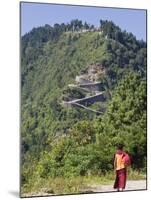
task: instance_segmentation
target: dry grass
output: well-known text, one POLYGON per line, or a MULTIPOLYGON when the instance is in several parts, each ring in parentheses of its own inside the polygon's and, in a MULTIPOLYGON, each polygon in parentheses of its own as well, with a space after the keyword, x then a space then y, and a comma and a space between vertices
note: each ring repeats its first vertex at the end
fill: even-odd
MULTIPOLYGON (((93 185, 104 185, 111 184, 113 181, 115 177, 115 176, 114 172, 109 172, 105 174, 107 175, 93 176, 88 176, 68 178, 59 177, 52 179, 53 178, 44 179, 38 178, 33 180, 32 178, 31 182, 27 185, 24 185, 21 190, 22 196, 43 196, 51 194, 57 195, 62 194, 73 194, 80 193, 86 189, 93 185)), ((146 175, 143 173, 142 172, 130 169, 128 169, 128 179, 131 180, 141 180, 146 179, 146 175)))

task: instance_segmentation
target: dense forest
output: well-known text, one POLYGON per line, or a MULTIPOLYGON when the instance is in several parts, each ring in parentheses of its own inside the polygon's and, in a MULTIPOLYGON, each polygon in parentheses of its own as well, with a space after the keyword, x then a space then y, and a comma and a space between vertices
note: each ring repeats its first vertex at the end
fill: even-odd
POLYGON ((92 176, 99 176, 104 175, 113 170, 113 156, 116 144, 120 142, 124 143, 126 149, 130 154, 132 158, 132 168, 138 170, 146 171, 146 141, 147 123, 146 114, 147 110, 146 73, 147 58, 146 43, 142 40, 137 40, 133 34, 122 30, 111 21, 106 21, 100 20, 100 27, 96 27, 80 20, 76 19, 67 24, 54 24, 54 26, 46 25, 42 27, 35 28, 21 38, 21 178, 22 192, 27 192, 33 190, 32 188, 36 181, 42 180, 42 186, 50 178, 55 179, 59 177, 65 179, 77 177, 92 176), (103 85, 103 90, 107 93, 105 102, 95 104, 90 106, 101 110, 100 105, 104 108, 102 115, 77 107, 63 107, 62 102, 64 93, 68 93, 69 96, 83 97, 83 91, 72 91, 68 88, 68 84, 75 82, 75 77, 88 70, 88 66, 97 64, 102 67, 105 72, 100 75, 99 79, 103 85))

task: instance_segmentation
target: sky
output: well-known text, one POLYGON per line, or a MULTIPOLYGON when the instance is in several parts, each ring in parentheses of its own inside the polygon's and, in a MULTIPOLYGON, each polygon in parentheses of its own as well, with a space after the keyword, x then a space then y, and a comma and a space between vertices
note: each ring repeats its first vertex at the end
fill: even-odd
POLYGON ((28 3, 22 2, 21 5, 21 35, 23 35, 31 30, 35 27, 43 26, 46 24, 53 25, 56 23, 68 23, 73 19, 78 19, 96 26, 99 26, 99 23, 100 19, 105 20, 111 20, 123 30, 126 30, 127 32, 131 32, 135 35, 137 39, 146 41, 146 10, 130 9, 109 8, 97 7, 78 6, 66 5, 49 4, 37 3, 28 3))

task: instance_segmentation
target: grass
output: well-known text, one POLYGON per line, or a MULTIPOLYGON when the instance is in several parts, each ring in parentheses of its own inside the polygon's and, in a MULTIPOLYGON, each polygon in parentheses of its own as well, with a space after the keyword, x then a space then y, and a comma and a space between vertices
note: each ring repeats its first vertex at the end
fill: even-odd
MULTIPOLYGON (((31 180, 28 185, 24 185, 21 190, 22 196, 38 196, 36 195, 42 196, 50 194, 58 195, 61 194, 72 194, 81 193, 90 189, 90 187, 100 185, 104 185, 113 184, 115 177, 115 176, 114 172, 109 172, 105 174, 107 175, 94 176, 90 175, 91 176, 82 176, 69 178, 57 177, 53 179, 53 178, 44 179, 40 178, 36 178, 31 180)), ((131 180, 141 180, 146 179, 146 176, 143 172, 130 169, 128 169, 128 179, 131 180)))
POLYGON ((32 183, 24 186, 21 190, 22 196, 35 196, 36 192, 38 194, 42 194, 42 195, 46 193, 49 194, 53 194, 57 195, 62 194, 66 194, 71 193, 69 194, 75 193, 79 193, 84 187, 84 182, 82 177, 70 178, 56 177, 58 178, 51 179, 53 178, 49 178, 46 180, 40 178, 37 180, 32 181, 32 183))
POLYGON ((146 173, 144 171, 136 170, 132 170, 130 167, 128 170, 128 179, 131 180, 145 180, 146 178, 146 173))

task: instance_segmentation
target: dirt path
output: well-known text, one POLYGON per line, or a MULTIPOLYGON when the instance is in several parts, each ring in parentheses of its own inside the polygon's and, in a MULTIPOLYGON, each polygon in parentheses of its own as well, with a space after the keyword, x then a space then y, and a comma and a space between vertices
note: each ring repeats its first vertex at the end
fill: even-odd
MULTIPOLYGON (((107 185, 91 185, 91 186, 86 188, 79 193, 89 193, 106 192, 112 192, 117 191, 113 189, 113 185, 111 184, 107 185)), ((139 180, 133 181, 135 180, 130 180, 126 182, 128 183, 127 184, 125 190, 125 191, 140 190, 145 190, 146 188, 146 180, 139 180)), ((22 197, 30 197, 45 196, 49 196, 54 195, 56 194, 52 194, 47 192, 34 192, 36 193, 31 193, 23 194, 22 197)))
MULTIPOLYGON (((127 182, 125 190, 127 191, 134 190, 141 190, 146 189, 146 180, 139 180, 133 181, 135 180, 131 180, 127 181, 127 182)), ((113 185, 92 185, 92 186, 88 188, 89 189, 85 191, 87 192, 106 192, 117 191, 113 189, 113 185)))

